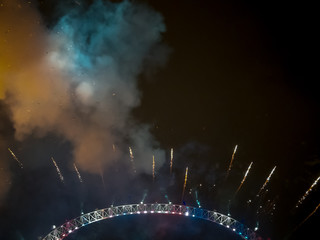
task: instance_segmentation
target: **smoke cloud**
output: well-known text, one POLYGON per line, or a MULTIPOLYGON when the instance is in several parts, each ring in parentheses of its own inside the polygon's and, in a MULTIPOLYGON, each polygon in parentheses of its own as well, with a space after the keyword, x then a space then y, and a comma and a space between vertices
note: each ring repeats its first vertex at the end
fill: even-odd
POLYGON ((20 141, 31 135, 40 138, 52 133, 70 142, 74 159, 78 167, 91 173, 98 173, 113 160, 129 156, 128 145, 132 146, 135 157, 135 166, 138 171, 150 170, 152 155, 156 156, 158 165, 164 161, 164 153, 150 134, 148 126, 137 125, 130 116, 131 110, 140 104, 141 93, 137 87, 137 78, 153 60, 156 65, 164 61, 162 52, 157 56, 157 49, 161 49, 161 34, 165 31, 162 16, 146 6, 126 1, 115 3, 97 0, 88 7, 77 5, 62 16, 54 27, 49 30, 45 27, 38 12, 28 3, 16 1, 5 1, 0 9, 0 79, 0 99, 10 110, 10 117, 15 130, 15 138, 20 141), (112 147, 114 143, 116 152, 112 147))

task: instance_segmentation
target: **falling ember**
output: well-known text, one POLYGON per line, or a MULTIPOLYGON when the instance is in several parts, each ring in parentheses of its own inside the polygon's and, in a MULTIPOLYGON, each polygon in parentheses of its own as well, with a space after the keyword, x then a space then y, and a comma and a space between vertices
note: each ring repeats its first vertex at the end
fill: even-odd
POLYGON ((236 145, 233 152, 231 160, 229 166, 227 173, 227 177, 228 176, 230 171, 232 167, 233 162, 235 154, 237 150, 238 145, 236 145))
POLYGON ((293 230, 295 231, 305 222, 315 213, 320 206, 320 202, 317 207, 312 211, 314 212, 311 212, 298 226, 293 230))
POLYGON ((22 162, 20 162, 18 158, 16 156, 11 150, 9 147, 8 149, 12 156, 18 163, 21 169, 23 168, 23 166, 22 162))
POLYGON ((183 201, 185 191, 187 180, 188 171, 188 167, 186 167, 185 176, 184 182, 182 195, 181 202, 183 201))
POLYGON ((80 182, 83 182, 79 171, 78 170, 75 163, 73 164, 74 166, 74 168, 76 172, 80 182))
POLYGON ((134 159, 133 152, 131 147, 129 147, 130 158, 133 170, 134 173, 136 173, 135 164, 134 163, 134 159))
POLYGON ((235 196, 241 188, 246 179, 247 176, 250 170, 253 163, 254 162, 251 162, 244 176, 244 177, 239 186, 235 193, 235 196))
POLYGON ((296 205, 296 207, 299 207, 300 203, 301 205, 302 203, 308 195, 312 190, 315 185, 317 185, 318 182, 320 178, 320 175, 314 182, 311 186, 305 193, 301 198, 296 205))
POLYGON ((152 167, 153 171, 152 170, 153 176, 153 183, 155 179, 155 159, 153 154, 153 163, 152 167))
POLYGON ((64 179, 58 166, 53 157, 51 157, 51 159, 53 162, 55 166, 60 179, 62 183, 64 183, 64 179))
POLYGON ((270 180, 271 177, 276 168, 276 166, 275 166, 270 173, 268 177, 263 185, 259 191, 257 195, 258 196, 259 196, 261 192, 265 187, 270 180))
POLYGON ((172 174, 173 160, 173 148, 171 148, 171 152, 170 165, 170 174, 172 174))
POLYGON ((106 189, 104 178, 104 175, 101 169, 100 174, 101 179, 104 189, 106 189))

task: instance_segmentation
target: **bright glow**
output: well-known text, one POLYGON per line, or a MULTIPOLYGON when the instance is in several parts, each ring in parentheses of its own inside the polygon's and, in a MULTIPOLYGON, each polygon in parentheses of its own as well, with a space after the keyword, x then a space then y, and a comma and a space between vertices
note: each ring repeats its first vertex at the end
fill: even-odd
POLYGON ((185 216, 189 216, 189 212, 187 212, 186 211, 185 216))

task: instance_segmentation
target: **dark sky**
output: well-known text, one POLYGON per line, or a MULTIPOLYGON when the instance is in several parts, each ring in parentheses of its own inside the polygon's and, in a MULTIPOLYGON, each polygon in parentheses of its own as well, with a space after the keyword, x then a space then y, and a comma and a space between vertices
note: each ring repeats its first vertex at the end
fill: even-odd
MULTIPOLYGON (((253 228, 259 223, 259 233, 263 238, 280 239, 305 239, 306 233, 318 236, 317 224, 320 220, 320 212, 316 213, 297 230, 293 231, 320 203, 320 189, 316 186, 299 208, 295 210, 295 204, 320 174, 319 148, 320 144, 318 79, 316 69, 316 34, 315 7, 306 3, 279 3, 275 1, 204 1, 178 0, 131 1, 135 4, 146 4, 162 15, 166 30, 162 34, 161 46, 151 55, 162 63, 147 62, 136 78, 141 99, 140 103, 129 110, 129 117, 136 124, 146 124, 150 126, 150 131, 165 153, 166 161, 158 170, 155 184, 150 173, 130 174, 130 158, 115 162, 103 169, 105 186, 103 186, 100 175, 82 171, 84 183, 80 185, 72 169, 72 144, 60 134, 50 133, 40 137, 36 134, 31 134, 21 142, 14 139, 14 126, 8 103, 0 98, 0 143, 1 151, 11 147, 23 162, 25 167, 21 169, 7 152, 0 152, 1 161, 6 162, 2 170, 10 172, 10 187, 0 206, 0 239, 35 239, 48 233, 53 224, 58 225, 79 215, 81 209, 87 212, 114 204, 137 203, 147 191, 146 202, 165 202, 165 193, 173 203, 180 203, 185 167, 190 167, 187 189, 192 189, 192 194, 187 193, 185 198, 186 204, 196 206, 194 194, 197 190, 202 207, 225 213, 229 211, 233 217, 253 228), (254 198, 274 165, 278 167, 267 186, 268 192, 258 200, 254 198), (65 176, 65 184, 61 184, 50 159, 54 154, 65 176), (250 162, 254 162, 252 168, 239 194, 233 196, 250 162), (260 205, 266 210, 268 200, 276 202, 276 210, 271 212, 255 214, 260 205), (226 172, 235 145, 239 145, 232 169, 226 181, 226 172), (169 176, 170 147, 175 149, 173 176, 169 176), (162 61, 162 54, 167 55, 166 62, 162 61), (248 199, 253 199, 253 204, 247 205, 248 199)), ((231 234, 208 223, 186 219, 159 217, 117 219, 88 227, 76 233, 70 239, 210 239, 216 234, 218 239, 238 239, 231 234)), ((39 1, 33 5, 39 12, 50 32, 61 17, 79 6, 75 1, 39 1)), ((93 1, 80 2, 85 10, 93 1)), ((23 45, 23 40, 16 40, 23 45)))

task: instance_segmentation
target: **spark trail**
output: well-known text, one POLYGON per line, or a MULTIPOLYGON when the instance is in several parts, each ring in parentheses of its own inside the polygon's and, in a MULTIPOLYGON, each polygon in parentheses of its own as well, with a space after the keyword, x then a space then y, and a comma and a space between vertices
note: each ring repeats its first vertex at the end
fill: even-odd
POLYGON ((81 177, 80 173, 77 168, 76 164, 74 162, 73 166, 74 164, 74 168, 77 174, 79 180, 82 184, 83 181, 81 177))
POLYGON ((184 195, 187 181, 188 171, 188 167, 186 167, 185 176, 183 188, 181 200, 182 203, 183 201, 184 195))
POLYGON ((297 229, 301 227, 301 225, 307 221, 317 210, 320 206, 320 202, 317 207, 312 211, 314 212, 312 212, 298 225, 293 231, 293 232, 297 230, 297 229))
POLYGON ((199 200, 198 199, 198 191, 196 190, 195 192, 196 202, 199 208, 201 208, 201 205, 199 200))
POLYGON ((227 173, 227 178, 228 176, 230 171, 232 167, 233 162, 235 155, 235 154, 237 150, 238 145, 236 145, 233 152, 229 166, 227 173))
POLYGON ((18 163, 20 168, 22 169, 23 167, 22 161, 21 163, 19 160, 10 148, 8 148, 8 149, 12 156, 18 163))
POLYGON ((296 208, 298 208, 306 198, 310 192, 311 192, 314 187, 315 186, 316 186, 320 178, 320 175, 314 182, 311 186, 299 200, 297 204, 296 203, 296 208))
POLYGON ((153 179, 153 183, 155 179, 155 159, 153 154, 153 160, 152 169, 153 179))
POLYGON ((133 172, 136 173, 136 167, 135 169, 134 159, 133 152, 131 147, 129 147, 130 158, 132 166, 133 172))
POLYGON ((173 148, 171 148, 171 152, 170 165, 170 174, 172 174, 173 160, 173 148))
POLYGON ((271 177, 276 168, 276 166, 275 166, 270 173, 268 177, 263 185, 259 191, 257 195, 258 196, 259 196, 261 192, 265 187, 270 180, 271 177))
POLYGON ((56 162, 52 156, 51 159, 56 168, 57 172, 62 183, 64 183, 64 179, 63 175, 62 175, 60 170, 56 162))
POLYGON ((241 188, 246 179, 247 176, 250 170, 253 163, 254 162, 251 162, 244 176, 244 177, 239 186, 235 193, 235 196, 241 188))

